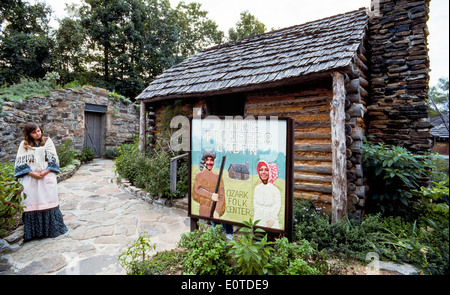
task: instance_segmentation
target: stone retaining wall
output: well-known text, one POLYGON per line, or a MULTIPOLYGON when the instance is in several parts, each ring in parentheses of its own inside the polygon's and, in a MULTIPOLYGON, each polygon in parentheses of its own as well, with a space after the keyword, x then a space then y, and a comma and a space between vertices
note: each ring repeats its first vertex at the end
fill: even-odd
POLYGON ((79 90, 75 89, 51 90, 51 97, 41 98, 37 97, 32 99, 19 102, 3 102, 1 106, 4 115, 0 117, 0 136, 1 142, 0 151, 3 155, 0 161, 8 161, 14 159, 19 145, 22 139, 22 130, 26 123, 30 121, 36 122, 43 127, 44 135, 51 137, 57 147, 68 139, 72 140, 74 149, 79 150, 83 148, 85 132, 85 108, 86 104, 106 106, 105 134, 103 150, 114 147, 128 141, 134 136, 139 134, 139 110, 132 104, 126 104, 119 100, 116 101, 108 98, 107 90, 99 88, 86 86, 79 90))

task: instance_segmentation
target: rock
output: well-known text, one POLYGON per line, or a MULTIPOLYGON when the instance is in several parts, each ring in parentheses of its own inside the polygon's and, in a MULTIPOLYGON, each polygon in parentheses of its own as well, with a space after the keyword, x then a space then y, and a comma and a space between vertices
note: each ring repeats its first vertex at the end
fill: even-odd
POLYGON ((394 274, 407 275, 418 275, 419 273, 417 269, 411 265, 407 264, 399 264, 394 262, 390 262, 380 261, 379 263, 380 271, 385 271, 390 272, 394 274))
POLYGON ((52 273, 61 269, 67 265, 66 260, 60 255, 51 255, 53 256, 44 257, 43 259, 32 262, 22 270, 18 274, 25 275, 34 275, 39 274, 52 273))

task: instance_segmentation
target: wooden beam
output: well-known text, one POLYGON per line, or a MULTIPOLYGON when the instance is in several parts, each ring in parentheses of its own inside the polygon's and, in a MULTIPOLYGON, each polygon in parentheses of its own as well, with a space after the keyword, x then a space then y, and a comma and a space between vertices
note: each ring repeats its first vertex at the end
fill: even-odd
POLYGON ((332 147, 332 223, 346 216, 347 212, 347 188, 346 145, 345 122, 345 88, 344 77, 340 72, 335 72, 332 74, 333 80, 333 96, 330 113, 332 142, 331 149, 332 147))
POLYGON ((144 100, 141 100, 140 105, 140 118, 139 145, 139 150, 142 154, 145 150, 146 134, 146 104, 144 100))

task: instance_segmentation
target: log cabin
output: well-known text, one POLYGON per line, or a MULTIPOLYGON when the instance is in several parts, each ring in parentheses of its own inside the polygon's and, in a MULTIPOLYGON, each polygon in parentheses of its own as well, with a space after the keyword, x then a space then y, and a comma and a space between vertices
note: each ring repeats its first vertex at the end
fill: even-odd
MULTIPOLYGON (((206 49, 167 70, 159 76, 136 98, 140 103, 141 109, 140 148, 144 151, 146 139, 151 143, 158 137, 167 122, 162 119, 165 108, 179 100, 184 110, 201 109, 202 115, 276 116, 293 118, 295 123, 294 149, 294 198, 314 200, 317 208, 332 216, 332 221, 343 217, 350 212, 359 218, 363 212, 366 196, 362 156, 363 135, 370 129, 379 141, 391 139, 391 134, 385 134, 380 130, 381 124, 369 122, 365 114, 370 113, 375 120, 382 115, 384 121, 394 125, 398 112, 386 113, 385 103, 393 103, 398 95, 402 95, 401 103, 409 104, 403 93, 389 87, 389 66, 383 74, 384 59, 372 60, 372 49, 380 39, 384 42, 398 41, 400 37, 382 29, 386 26, 392 27, 398 19, 394 17, 415 8, 415 14, 403 21, 417 22, 418 7, 427 12, 429 1, 425 0, 411 4, 407 1, 372 0, 370 9, 365 8, 278 30, 206 49), (390 100, 384 100, 386 93, 379 87, 388 87, 390 100), (371 85, 374 78, 376 82, 375 88, 371 85), (374 73, 370 67, 377 69, 374 73)), ((420 120, 421 136, 426 137, 427 126, 422 106, 423 99, 415 101, 414 107, 420 114, 411 120, 420 120)), ((414 75, 407 68, 396 72, 405 80, 414 75)), ((416 50, 414 58, 422 57, 428 63, 428 55, 418 55, 416 50)), ((416 31, 414 35, 424 38, 426 44, 426 34, 416 31)), ((426 144, 420 140, 421 148, 426 150, 426 144)), ((424 88, 416 87, 416 91, 423 92, 424 88)), ((391 47, 391 53, 396 51, 398 47, 391 47)), ((427 19, 427 13, 420 19, 427 19)), ((402 144, 401 137, 397 143, 402 144)), ((415 132, 407 128, 407 132, 415 132)))

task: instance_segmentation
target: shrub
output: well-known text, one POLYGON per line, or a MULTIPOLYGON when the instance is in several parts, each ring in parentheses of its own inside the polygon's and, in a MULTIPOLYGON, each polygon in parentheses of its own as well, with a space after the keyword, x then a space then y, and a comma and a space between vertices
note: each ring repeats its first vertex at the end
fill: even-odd
POLYGON ((399 217, 388 217, 383 220, 383 229, 389 233, 390 237, 383 242, 384 247, 389 250, 384 252, 385 258, 395 261, 409 263, 419 267, 426 274, 431 274, 448 275, 449 261, 449 233, 448 220, 446 224, 440 224, 429 220, 421 225, 417 222, 407 222, 399 217))
POLYGON ((227 244, 227 240, 222 233, 222 225, 206 228, 206 225, 200 225, 199 229, 192 232, 182 234, 182 236, 178 244, 179 247, 186 249, 186 256, 183 264, 184 272, 189 274, 210 275, 215 275, 222 274, 227 275, 232 273, 231 259, 228 253, 229 247, 227 244))
POLYGON ((15 84, 8 87, 4 87, 0 88, 0 99, 7 101, 17 102, 23 100, 30 99, 34 97, 49 97, 51 94, 51 81, 43 80, 34 80, 27 78, 21 78, 20 83, 15 84))
POLYGON ((316 255, 316 251, 307 240, 301 240, 297 243, 290 243, 286 237, 281 239, 276 239, 274 245, 274 251, 271 257, 270 256, 271 271, 272 272, 278 275, 311 275, 326 274, 328 270, 327 262, 323 259, 316 259, 320 255, 316 255))
MULTIPOLYGON (((348 219, 344 219, 331 224, 329 217, 316 213, 313 203, 309 201, 303 200, 294 202, 294 233, 296 241, 306 240, 317 245, 318 250, 325 250, 329 253, 343 257, 356 258, 365 262, 365 255, 370 252, 377 252, 382 260, 391 260, 401 263, 409 263, 421 269, 426 274, 448 274, 449 252, 449 233, 448 210, 447 215, 435 212, 430 214, 431 207, 425 210, 422 203, 414 206, 422 206, 416 220, 409 221, 402 217, 384 217, 379 214, 367 214, 362 221, 348 219)), ((440 192, 436 194, 445 196, 445 188, 444 193, 440 192)))
POLYGON ((112 147, 114 148, 109 148, 105 150, 105 151, 104 157, 107 159, 114 159, 118 157, 119 155, 119 148, 117 147, 112 147))
POLYGON ((248 275, 253 275, 260 274, 258 275, 268 274, 270 269, 269 258, 274 248, 268 247, 267 236, 263 230, 255 227, 259 222, 257 219, 254 224, 250 218, 249 222, 243 222, 244 226, 237 232, 241 234, 240 238, 230 241, 231 247, 232 245, 230 252, 236 261, 236 266, 239 270, 239 274, 248 275))
POLYGON ((89 147, 85 147, 81 152, 79 152, 75 155, 77 158, 81 163, 85 163, 91 161, 96 157, 96 153, 89 147))
POLYGON ((70 140, 67 140, 61 145, 56 148, 60 164, 60 168, 67 166, 72 164, 75 157, 78 154, 77 151, 72 148, 72 140, 68 139, 70 140))
POLYGON ((171 154, 160 147, 156 148, 150 153, 140 153, 137 142, 133 144, 124 144, 119 147, 119 156, 115 159, 116 173, 129 181, 134 185, 145 190, 153 196, 161 194, 166 197, 184 197, 187 192, 188 186, 188 177, 187 162, 182 163, 177 171, 177 192, 173 196, 170 192, 170 158, 171 154))
MULTIPOLYGON (((23 190, 23 186, 15 179, 14 174, 14 167, 13 163, 0 163, 0 237, 6 234, 9 227, 13 226, 15 222, 14 218, 16 214, 20 214, 23 212, 23 208, 20 204, 23 199, 21 194, 23 190)), ((26 195, 23 196, 26 198, 26 195)))
POLYGON ((369 212, 381 212, 386 215, 400 215, 405 213, 413 196, 410 190, 419 188, 418 181, 429 174, 434 163, 432 155, 417 155, 410 152, 405 148, 401 147, 385 145, 381 143, 375 144, 366 141, 363 146, 363 158, 366 175, 370 186, 369 197, 366 206, 369 212))
POLYGON ((119 255, 118 259, 120 263, 126 270, 127 274, 134 275, 141 275, 152 274, 150 269, 148 260, 149 256, 149 251, 156 249, 156 245, 150 243, 150 235, 140 235, 136 240, 132 242, 127 245, 127 250, 119 255))

